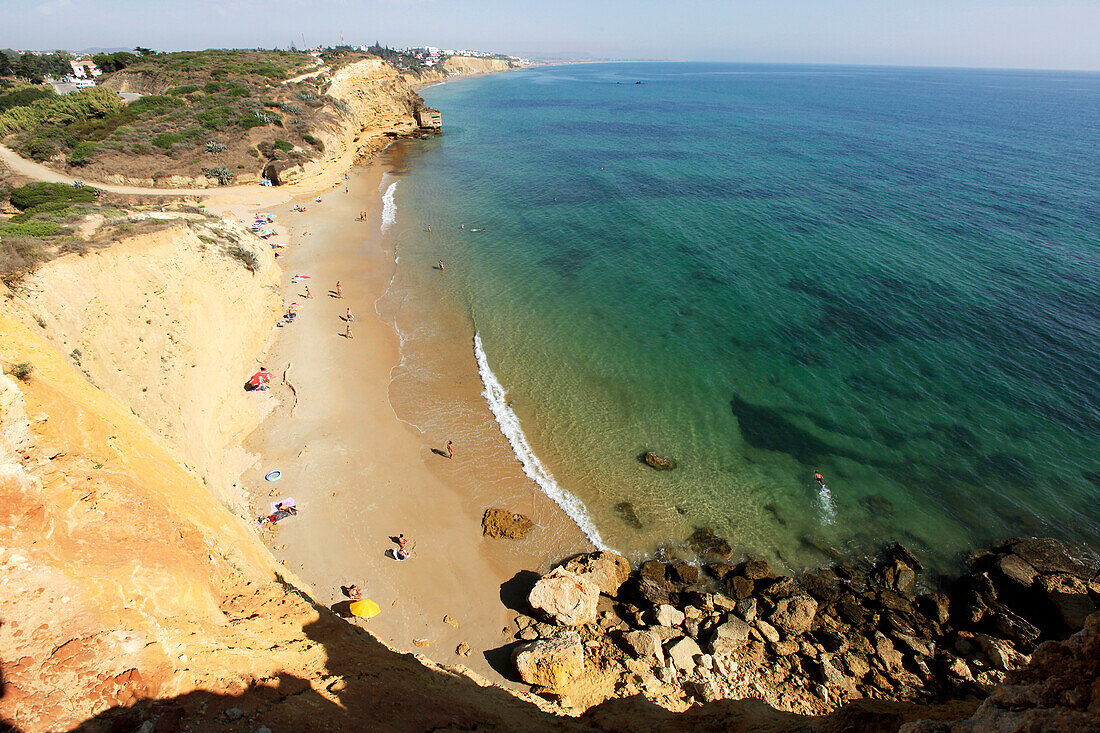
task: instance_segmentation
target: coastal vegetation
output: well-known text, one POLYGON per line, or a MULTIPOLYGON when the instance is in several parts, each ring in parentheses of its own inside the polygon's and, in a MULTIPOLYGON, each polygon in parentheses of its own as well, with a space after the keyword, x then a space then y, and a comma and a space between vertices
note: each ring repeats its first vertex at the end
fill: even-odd
POLYGON ((316 131, 347 110, 345 104, 324 94, 320 80, 311 77, 292 84, 278 83, 319 65, 319 61, 308 54, 285 51, 223 51, 219 50, 159 53, 139 48, 144 54, 123 52, 92 57, 104 72, 98 87, 61 96, 40 87, 18 85, 0 95, 0 140, 27 157, 66 169, 82 168, 89 177, 117 174, 153 180, 171 175, 212 178, 230 184, 247 172, 255 180, 263 166, 274 160, 306 160, 324 150, 316 131), (116 93, 133 88, 145 95, 127 104, 116 93), (257 146, 279 140, 280 145, 257 146))

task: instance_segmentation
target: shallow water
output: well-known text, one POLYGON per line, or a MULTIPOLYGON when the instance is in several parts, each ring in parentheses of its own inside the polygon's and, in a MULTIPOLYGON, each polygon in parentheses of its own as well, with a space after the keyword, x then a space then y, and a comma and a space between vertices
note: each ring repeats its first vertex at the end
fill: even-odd
MULTIPOLYGON (((443 111, 445 135, 410 147, 408 171, 389 196, 387 231, 400 259, 389 302, 409 302, 408 313, 446 312, 447 319, 405 319, 406 354, 445 353, 463 361, 462 380, 477 372, 474 333, 483 345, 483 361, 503 392, 492 413, 509 415, 555 489, 584 503, 569 508, 604 545, 636 555, 681 542, 697 526, 709 526, 736 545, 794 568, 822 562, 828 549, 861 554, 888 540, 900 539, 943 568, 974 544, 1017 533, 1041 533, 1097 544, 1100 539, 1100 375, 1095 362, 1100 336, 1100 74, 1033 72, 685 64, 610 64, 536 69, 425 89, 426 101, 443 111), (638 460, 646 449, 674 458, 678 468, 658 473, 638 460), (630 503, 640 528, 615 507, 630 503), (825 492, 811 478, 817 469, 828 478, 825 492)), ((441 360, 410 358, 397 401, 413 421, 452 431, 473 418, 444 398, 456 377, 441 360)))

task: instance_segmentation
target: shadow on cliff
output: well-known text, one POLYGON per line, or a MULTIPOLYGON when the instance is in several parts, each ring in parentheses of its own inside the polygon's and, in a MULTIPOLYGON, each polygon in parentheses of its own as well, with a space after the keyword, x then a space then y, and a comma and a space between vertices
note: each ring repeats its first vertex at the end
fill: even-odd
POLYGON ((161 733, 186 729, 219 732, 252 733, 265 727, 275 733, 305 730, 342 731, 382 730, 413 731, 448 729, 490 729, 558 732, 630 730, 635 731, 768 731, 772 732, 893 731, 909 719, 966 717, 973 708, 972 704, 925 707, 870 701, 855 702, 827 718, 811 718, 775 710, 759 700, 719 701, 695 707, 682 714, 674 714, 641 697, 606 701, 578 717, 562 717, 543 711, 536 704, 494 686, 482 686, 470 677, 445 669, 425 668, 414 655, 393 652, 364 630, 354 626, 299 592, 321 615, 303 630, 310 641, 288 640, 288 645, 321 644, 327 656, 324 673, 308 679, 288 673, 242 686, 237 680, 227 680, 225 692, 197 691, 171 698, 141 699, 132 704, 109 709, 79 725, 75 730, 85 733, 161 733))

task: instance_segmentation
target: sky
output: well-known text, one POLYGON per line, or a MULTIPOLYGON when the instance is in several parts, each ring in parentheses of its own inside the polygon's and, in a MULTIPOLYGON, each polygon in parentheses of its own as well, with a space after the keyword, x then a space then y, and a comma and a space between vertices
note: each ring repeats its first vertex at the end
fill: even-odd
POLYGON ((1100 70, 1100 0, 624 0, 0 0, 0 47, 35 49, 131 48, 137 45, 163 50, 306 46, 381 42, 392 47, 433 45, 443 48, 484 50, 544 58, 639 60, 676 60, 1034 68, 1100 70))

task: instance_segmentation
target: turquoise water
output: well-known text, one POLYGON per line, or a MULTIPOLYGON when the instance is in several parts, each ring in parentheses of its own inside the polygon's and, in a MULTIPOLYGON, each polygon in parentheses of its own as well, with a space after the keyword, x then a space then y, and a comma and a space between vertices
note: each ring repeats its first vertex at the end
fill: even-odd
POLYGON ((458 339, 475 369, 474 332, 480 335, 486 367, 506 393, 494 408, 513 442, 520 427, 542 484, 580 501, 568 507, 603 544, 636 555, 683 541, 695 526, 710 527, 741 549, 756 551, 792 568, 821 563, 828 549, 861 554, 888 540, 901 540, 944 568, 976 544, 1017 533, 1037 533, 1100 544, 1100 122, 1100 75, 1078 73, 701 64, 602 64, 529 70, 432 87, 422 95, 443 112, 445 135, 413 146, 396 198, 397 286, 467 315, 471 333, 417 332, 410 340, 458 339), (675 471, 655 472, 637 459, 647 449, 677 460, 675 471), (640 527, 615 507, 629 501, 640 527), (430 270, 439 258, 446 260, 446 278, 430 270), (826 493, 812 479, 816 469, 828 479, 826 493))

